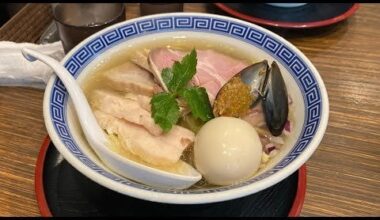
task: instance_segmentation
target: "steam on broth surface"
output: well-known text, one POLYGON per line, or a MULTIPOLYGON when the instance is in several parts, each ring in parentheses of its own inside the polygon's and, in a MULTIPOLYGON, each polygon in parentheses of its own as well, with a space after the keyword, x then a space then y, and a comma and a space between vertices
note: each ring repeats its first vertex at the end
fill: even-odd
MULTIPOLYGON (((231 45, 225 44, 221 44, 217 41, 205 40, 204 38, 190 37, 173 37, 175 38, 156 39, 152 39, 148 41, 127 46, 122 50, 118 51, 104 59, 94 68, 90 72, 82 85, 83 90, 90 104, 96 101, 91 99, 95 91, 99 90, 110 91, 124 98, 127 92, 118 91, 110 82, 108 84, 107 71, 123 64, 131 61, 139 63, 139 66, 146 69, 149 68, 148 63, 145 59, 153 48, 169 48, 175 50, 182 51, 186 53, 194 48, 198 50, 203 50, 210 49, 216 52, 220 53, 249 64, 256 63, 261 60, 253 54, 243 52, 238 50, 231 45)), ((121 145, 117 135, 109 133, 109 137, 111 142, 110 149, 119 154, 129 159, 147 166, 174 173, 180 174, 185 165, 182 161, 194 167, 196 166, 194 160, 193 143, 183 151, 178 162, 170 166, 153 165, 143 160, 138 156, 124 149, 121 145)), ((264 168, 269 158, 274 156, 275 149, 270 145, 272 141, 282 142, 286 141, 287 136, 283 134, 279 137, 274 137, 270 136, 266 127, 262 125, 255 127, 262 141, 263 147, 265 146, 264 152, 269 149, 272 150, 264 155, 261 160, 262 164, 260 170, 264 168)), ((191 189, 210 187, 218 187, 208 183, 203 179, 191 187, 191 189)), ((192 130, 193 128, 184 123, 182 118, 178 124, 192 130)), ((293 121, 291 112, 289 115, 289 121, 293 121)), ((261 111, 261 107, 255 107, 255 110, 261 111)), ((252 120, 248 118, 247 121, 252 120)))

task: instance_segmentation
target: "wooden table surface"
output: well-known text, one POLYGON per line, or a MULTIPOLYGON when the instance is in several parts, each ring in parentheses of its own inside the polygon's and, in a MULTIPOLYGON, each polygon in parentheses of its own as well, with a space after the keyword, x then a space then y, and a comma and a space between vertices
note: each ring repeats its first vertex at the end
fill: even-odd
MULTIPOLYGON (((380 216, 380 39, 380 4, 362 4, 355 15, 346 21, 332 27, 310 31, 277 31, 301 50, 314 64, 319 71, 327 88, 330 104, 330 116, 327 131, 318 149, 307 163, 307 192, 301 216, 380 216)), ((43 91, 34 89, 0 87, 0 216, 40 216, 39 210, 36 202, 34 188, 34 170, 39 148, 47 132, 44 124, 42 112, 43 91)), ((0 29, 0 40, 7 40, 19 42, 36 42, 43 31, 52 20, 48 4, 29 4, 0 29)), ((213 9, 204 4, 185 4, 185 11, 205 12, 213 9)), ((127 4, 127 18, 139 17, 139 4, 127 4)))

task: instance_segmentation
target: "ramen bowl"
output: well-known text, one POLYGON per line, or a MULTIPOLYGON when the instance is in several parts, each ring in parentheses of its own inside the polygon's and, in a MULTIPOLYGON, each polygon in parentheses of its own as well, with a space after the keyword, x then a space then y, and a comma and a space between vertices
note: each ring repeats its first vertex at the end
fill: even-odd
POLYGON ((259 59, 266 59, 270 62, 274 61, 278 63, 293 102, 291 111, 294 116, 294 123, 292 132, 279 153, 271 161, 267 166, 248 180, 232 185, 208 188, 170 189, 159 189, 136 182, 117 174, 104 165, 86 141, 66 89, 60 80, 55 75, 51 78, 46 88, 43 107, 46 126, 50 137, 57 149, 70 164, 84 175, 99 184, 110 189, 129 196, 150 201, 175 204, 196 204, 217 202, 229 200, 249 195, 265 189, 281 181, 299 169, 311 156, 318 146, 324 134, 327 125, 329 112, 328 96, 323 82, 317 70, 305 55, 289 42, 274 33, 256 25, 236 19, 223 16, 201 13, 168 13, 137 18, 113 25, 87 38, 69 52, 62 61, 62 65, 73 75, 80 84, 84 83, 91 72, 90 70, 124 49, 143 42, 150 42, 154 40, 184 38, 200 38, 218 43, 222 45, 229 45, 237 50, 253 53, 259 59))

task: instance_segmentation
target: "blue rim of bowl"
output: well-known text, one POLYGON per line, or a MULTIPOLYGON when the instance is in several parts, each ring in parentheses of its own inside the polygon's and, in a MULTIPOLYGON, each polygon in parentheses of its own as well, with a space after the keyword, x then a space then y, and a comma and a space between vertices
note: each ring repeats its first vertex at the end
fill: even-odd
MULTIPOLYGON (((238 184, 210 189, 194 190, 165 190, 153 188, 116 175, 101 168, 82 152, 73 138, 67 123, 67 103, 68 95, 64 86, 58 78, 53 78, 51 90, 47 90, 49 99, 48 111, 54 131, 58 135, 60 144, 65 145, 66 149, 78 160, 93 171, 115 182, 143 190, 154 192, 173 194, 202 194, 222 192, 246 186, 264 179, 276 173, 295 161, 313 140, 321 123, 323 106, 320 86, 315 77, 318 72, 301 52, 294 52, 295 48, 291 49, 286 43, 280 42, 286 40, 258 26, 240 20, 222 16, 202 13, 170 13, 143 17, 116 24, 95 34, 84 41, 85 45, 78 45, 64 59, 64 67, 76 78, 87 65, 101 53, 129 40, 140 36, 166 32, 189 31, 206 32, 231 37, 248 43, 265 51, 284 66, 295 80, 302 93, 305 109, 305 118, 302 131, 295 145, 284 159, 279 162, 275 167, 256 177, 238 184)), ((272 185, 285 178, 285 176, 270 184, 272 185)), ((321 131, 325 130, 327 123, 327 118, 321 131)), ((319 137, 315 144, 318 145, 322 137, 319 137)), ((327 95, 325 101, 328 105, 327 95)), ((324 90, 323 82, 320 81, 324 90)))

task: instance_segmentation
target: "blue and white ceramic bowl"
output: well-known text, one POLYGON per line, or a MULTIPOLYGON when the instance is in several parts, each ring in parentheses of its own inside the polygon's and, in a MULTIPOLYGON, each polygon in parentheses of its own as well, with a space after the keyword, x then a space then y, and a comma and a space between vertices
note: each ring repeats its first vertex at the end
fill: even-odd
POLYGON ((105 167, 85 140, 77 120, 75 112, 64 86, 56 76, 52 77, 47 86, 44 98, 44 116, 48 132, 55 146, 67 161, 84 175, 101 185, 126 195, 146 200, 165 203, 184 204, 196 204, 223 201, 241 197, 258 192, 279 182, 293 173, 305 163, 317 148, 324 134, 328 122, 329 106, 327 93, 323 82, 317 70, 305 55, 290 43, 281 37, 259 26, 233 18, 216 15, 200 13, 169 13, 137 18, 113 25, 89 37, 73 49, 65 56, 62 63, 71 74, 81 83, 91 71, 89 70, 111 55, 137 42, 149 41, 153 39, 193 36, 200 37, 218 42, 222 45, 228 44, 240 50, 248 51, 257 55, 258 59, 266 59, 270 62, 276 59, 282 71, 288 88, 288 92, 293 99, 292 109, 295 117, 295 122, 292 134, 280 152, 265 169, 250 179, 237 185, 219 187, 211 189, 177 190, 165 190, 157 189, 138 183, 129 180, 116 174, 105 167))

